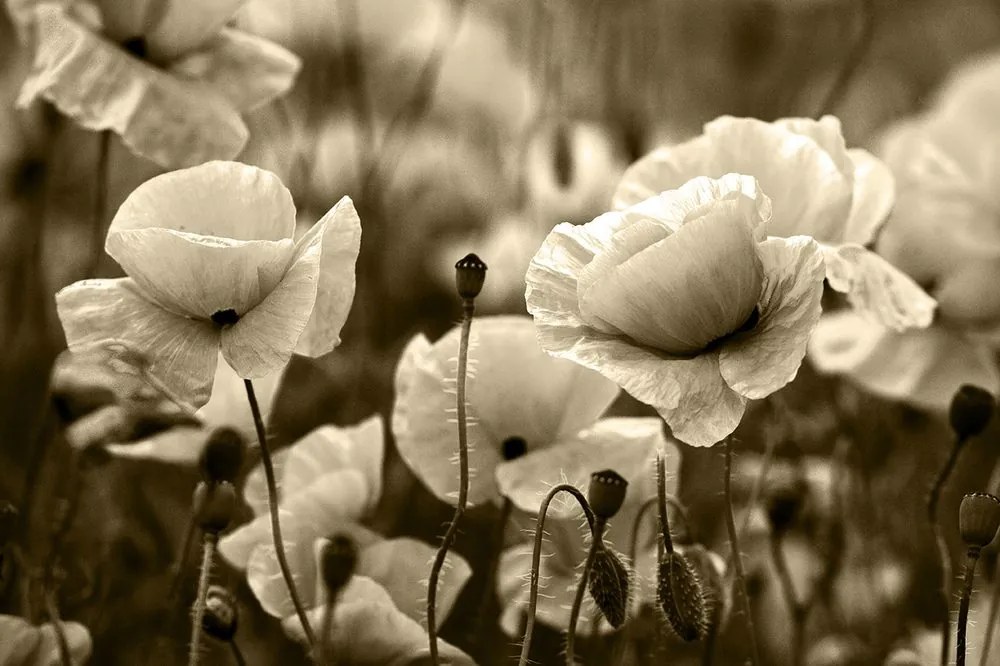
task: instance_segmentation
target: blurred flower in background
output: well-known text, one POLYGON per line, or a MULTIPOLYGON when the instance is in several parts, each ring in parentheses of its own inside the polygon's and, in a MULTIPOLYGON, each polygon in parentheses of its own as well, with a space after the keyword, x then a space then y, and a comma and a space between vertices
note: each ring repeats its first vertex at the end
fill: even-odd
MULTIPOLYGON (((29 665, 34 666, 54 666, 61 663, 59 640, 54 626, 50 623, 37 626, 33 626, 22 618, 9 615, 0 615, 0 632, 3 636, 0 646, 0 664, 7 666, 29 665)), ((92 651, 92 641, 87 628, 76 622, 63 623, 62 629, 73 665, 87 663, 92 651)))

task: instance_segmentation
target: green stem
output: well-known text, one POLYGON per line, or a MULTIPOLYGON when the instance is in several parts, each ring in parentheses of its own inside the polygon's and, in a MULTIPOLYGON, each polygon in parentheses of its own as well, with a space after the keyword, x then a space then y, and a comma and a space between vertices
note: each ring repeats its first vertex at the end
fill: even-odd
POLYGON ((544 524, 548 508, 554 496, 560 492, 567 492, 576 498, 584 512, 593 534, 596 524, 596 518, 590 508, 586 498, 580 490, 569 484, 560 484, 553 487, 545 497, 540 507, 535 531, 529 591, 529 599, 524 632, 519 660, 519 666, 528 666, 530 649, 536 616, 540 570, 541 546, 544 534, 544 524))
POLYGON ((725 515, 731 551, 731 557, 735 571, 735 582, 742 598, 743 609, 745 614, 751 653, 751 666, 761 664, 756 640, 755 630, 749 598, 746 588, 745 578, 733 513, 733 507, 731 487, 732 448, 731 439, 727 438, 724 443, 724 493, 726 506, 725 515))
POLYGON ((277 488, 272 458, 269 451, 262 417, 251 380, 245 378, 244 382, 254 422, 260 450, 261 460, 264 469, 268 495, 268 501, 273 541, 278 562, 292 602, 310 647, 315 648, 316 639, 297 591, 294 580, 287 561, 280 525, 277 488))
POLYGON ((429 575, 427 605, 427 621, 430 655, 432 663, 437 666, 439 662, 437 639, 436 602, 438 581, 449 549, 453 543, 467 505, 469 485, 469 455, 467 437, 466 386, 469 340, 475 308, 473 299, 463 299, 463 312, 457 374, 457 409, 459 452, 459 493, 454 513, 437 552, 429 575))
POLYGON ((569 666, 575 665, 575 641, 577 626, 585 592, 596 555, 603 543, 603 535, 606 523, 604 519, 598 517, 593 526, 591 543, 576 592, 571 610, 568 629, 565 656, 565 663, 569 666))
POLYGON ((956 666, 965 666, 966 660, 966 635, 969 611, 974 579, 976 565, 980 554, 980 548, 970 548, 967 554, 964 576, 964 583, 959 612, 956 646, 956 666))
POLYGON ((197 593, 192 612, 192 621, 191 642, 188 662, 189 666, 198 666, 200 658, 201 635, 203 631, 203 622, 208 589, 215 548, 217 541, 218 535, 211 532, 205 532, 203 540, 202 558, 197 593))
POLYGON ((945 610, 941 628, 942 641, 940 657, 940 666, 947 666, 950 646, 950 623, 951 589, 953 575, 953 570, 948 547, 938 521, 938 509, 943 489, 955 466, 967 439, 957 438, 944 465, 935 478, 927 498, 927 518, 934 537, 941 566, 940 590, 945 610))

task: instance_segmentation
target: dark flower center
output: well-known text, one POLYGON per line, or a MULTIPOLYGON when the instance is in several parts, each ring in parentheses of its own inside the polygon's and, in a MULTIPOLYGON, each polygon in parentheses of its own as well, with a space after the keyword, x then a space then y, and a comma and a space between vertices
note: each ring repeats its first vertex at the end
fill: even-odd
POLYGON ((121 44, 122 48, 136 57, 140 59, 144 59, 148 56, 147 43, 143 36, 136 36, 125 40, 121 44))
POLYGON ((527 453, 527 443, 522 437, 514 436, 504 440, 502 444, 502 452, 505 460, 510 461, 520 457, 527 453))
POLYGON ((220 326, 233 325, 237 323, 240 319, 240 315, 233 309, 227 309, 218 311, 211 315, 211 320, 216 324, 220 326))

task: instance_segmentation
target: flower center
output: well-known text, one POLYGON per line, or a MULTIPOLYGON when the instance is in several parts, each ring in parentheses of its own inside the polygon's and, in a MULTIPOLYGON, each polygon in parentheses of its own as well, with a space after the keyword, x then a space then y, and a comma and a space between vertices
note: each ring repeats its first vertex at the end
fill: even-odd
POLYGON ((504 440, 502 444, 502 450, 503 456, 506 461, 510 461, 520 457, 527 453, 527 444, 525 440, 517 435, 504 440))
POLYGON ((216 324, 220 326, 233 325, 237 323, 240 319, 240 315, 235 310, 230 308, 231 309, 221 310, 216 312, 211 316, 211 320, 216 324))
POLYGON ((147 44, 145 38, 141 35, 126 39, 121 44, 122 48, 136 57, 140 59, 145 59, 148 54, 147 44))

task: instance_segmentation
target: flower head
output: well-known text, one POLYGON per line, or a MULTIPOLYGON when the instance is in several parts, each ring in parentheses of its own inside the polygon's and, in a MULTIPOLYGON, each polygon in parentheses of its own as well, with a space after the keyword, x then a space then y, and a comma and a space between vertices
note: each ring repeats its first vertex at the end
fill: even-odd
POLYGON ((768 123, 754 119, 723 116, 707 124, 702 135, 681 144, 659 148, 629 167, 614 197, 615 208, 627 208, 663 191, 675 189, 696 176, 720 177, 733 171, 755 177, 773 202, 773 215, 767 231, 773 236, 809 235, 819 242, 826 262, 826 276, 834 290, 845 292, 853 306, 872 319, 892 328, 925 327, 931 322, 935 303, 910 278, 864 247, 872 242, 893 205, 894 183, 890 169, 864 149, 846 149, 838 118, 829 115, 820 119, 790 118, 768 123))
POLYGON ((822 256, 816 243, 808 237, 766 238, 766 226, 771 216, 771 203, 750 176, 729 174, 719 179, 697 178, 623 210, 604 214, 586 225, 560 224, 552 231, 532 261, 527 274, 527 308, 534 317, 541 346, 552 355, 573 360, 608 377, 638 399, 656 408, 678 438, 694 446, 710 446, 734 431, 742 416, 747 400, 765 397, 794 379, 805 352, 806 343, 818 319, 824 274, 822 256))
POLYGON ((242 3, 238 0, 203 2, 192 0, 96 0, 95 5, 76 0, 65 2, 22 2, 14 15, 25 32, 34 27, 36 46, 33 70, 23 87, 18 102, 23 107, 42 97, 88 130, 114 130, 132 151, 167 168, 189 166, 213 159, 229 159, 241 152, 249 133, 240 116, 278 97, 290 88, 300 65, 298 58, 277 44, 226 26, 242 3))
POLYGON ((105 248, 130 277, 80 281, 56 294, 58 312, 70 349, 118 339, 151 357, 150 372, 179 395, 198 407, 208 401, 220 349, 223 357, 242 379, 263 377, 284 368, 294 350, 314 357, 330 351, 336 346, 354 294, 354 266, 360 244, 360 223, 350 198, 341 199, 298 243, 292 241, 296 213, 289 192, 272 173, 235 162, 213 162, 158 176, 138 187, 120 207, 109 228, 105 248))

